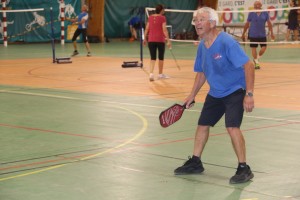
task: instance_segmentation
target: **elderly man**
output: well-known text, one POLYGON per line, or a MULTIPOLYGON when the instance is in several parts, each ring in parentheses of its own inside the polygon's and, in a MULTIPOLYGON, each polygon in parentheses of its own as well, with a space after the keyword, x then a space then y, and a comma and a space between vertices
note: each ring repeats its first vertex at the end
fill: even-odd
POLYGON ((196 96, 206 81, 208 82, 210 89, 205 100, 199 119, 195 135, 193 156, 186 161, 183 166, 177 168, 174 172, 176 175, 189 174, 198 174, 203 172, 204 168, 201 161, 201 156, 208 140, 210 127, 213 127, 225 114, 225 125, 232 142, 233 148, 237 157, 238 165, 236 173, 230 180, 231 184, 247 182, 254 177, 250 168, 246 163, 246 152, 245 141, 240 128, 242 122, 244 110, 250 113, 254 107, 254 99, 253 95, 254 87, 254 67, 253 63, 241 48, 238 42, 234 40, 231 36, 224 32, 220 32, 216 27, 218 23, 218 16, 215 10, 207 7, 198 9, 197 14, 194 20, 197 33, 202 40, 200 41, 194 66, 194 70, 196 73, 195 80, 191 92, 185 100, 186 107, 190 108, 196 96))

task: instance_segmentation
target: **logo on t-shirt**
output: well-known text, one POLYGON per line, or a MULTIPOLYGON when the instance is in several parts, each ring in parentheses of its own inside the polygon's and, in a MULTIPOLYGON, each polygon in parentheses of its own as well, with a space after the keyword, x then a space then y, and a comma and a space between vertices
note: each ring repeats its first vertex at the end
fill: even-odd
POLYGON ((218 60, 222 58, 222 55, 218 53, 217 53, 213 55, 214 60, 218 60))

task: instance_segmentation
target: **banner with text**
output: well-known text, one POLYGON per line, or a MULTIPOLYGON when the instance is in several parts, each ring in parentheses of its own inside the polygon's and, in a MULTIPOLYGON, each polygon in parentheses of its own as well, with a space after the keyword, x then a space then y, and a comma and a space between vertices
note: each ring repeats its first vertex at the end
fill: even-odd
MULTIPOLYGON (((254 0, 251 1, 247 0, 219 0, 218 3, 218 11, 235 11, 232 13, 223 13, 220 17, 219 23, 222 24, 236 24, 243 23, 247 22, 248 12, 244 12, 242 11, 250 10, 254 10, 254 0)), ((269 9, 288 8, 289 6, 289 0, 261 0, 262 4, 262 9, 269 9)), ((268 11, 272 23, 282 23, 287 21, 289 11, 287 10, 279 10, 277 11, 268 11)))

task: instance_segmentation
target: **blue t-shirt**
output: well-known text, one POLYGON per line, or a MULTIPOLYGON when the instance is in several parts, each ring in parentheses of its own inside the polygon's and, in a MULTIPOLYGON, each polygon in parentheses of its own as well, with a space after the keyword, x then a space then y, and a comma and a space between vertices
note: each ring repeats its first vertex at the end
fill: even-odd
POLYGON ((134 26, 135 25, 139 23, 140 22, 140 18, 136 16, 136 17, 131 18, 129 22, 128 21, 128 25, 134 26))
POLYGON ((85 23, 81 24, 78 25, 78 29, 86 29, 88 24, 88 13, 84 12, 83 12, 79 14, 78 17, 78 22, 81 22, 82 19, 85 19, 85 23))
POLYGON ((215 98, 219 98, 224 97, 228 95, 241 88, 245 89, 246 85, 245 80, 244 65, 249 61, 249 57, 245 53, 240 46, 239 43, 228 34, 222 31, 217 37, 213 44, 208 48, 205 47, 203 39, 199 44, 196 58, 194 68, 194 72, 203 72, 205 76, 210 87, 209 94, 215 98))
POLYGON ((250 22, 249 35, 250 38, 262 38, 266 37, 266 32, 265 27, 266 23, 269 19, 269 14, 266 12, 261 12, 260 15, 257 15, 257 13, 252 12, 248 14, 247 22, 250 22))

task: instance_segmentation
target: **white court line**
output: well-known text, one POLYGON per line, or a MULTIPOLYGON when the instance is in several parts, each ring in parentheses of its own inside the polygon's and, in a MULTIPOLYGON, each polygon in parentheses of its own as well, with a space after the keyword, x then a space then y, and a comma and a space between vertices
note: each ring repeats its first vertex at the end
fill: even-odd
POLYGON ((264 117, 256 116, 244 115, 244 117, 259 119, 265 120, 276 121, 281 121, 295 123, 300 123, 300 120, 291 120, 279 118, 274 118, 264 117))
POLYGON ((36 93, 26 92, 18 91, 4 90, 0 90, 0 93, 5 93, 16 94, 20 94, 33 96, 37 96, 46 97, 62 99, 75 100, 85 101, 96 102, 100 102, 97 100, 90 100, 79 98, 70 97, 66 96, 52 95, 48 94, 36 93))
MULTIPOLYGON (((0 93, 4 93, 19 94, 35 96, 47 97, 54 98, 71 100, 75 100, 91 102, 98 102, 110 104, 114 104, 131 106, 138 107, 143 107, 152 108, 165 109, 166 107, 141 104, 128 103, 112 101, 104 101, 93 99, 95 100, 88 99, 71 97, 58 95, 52 95, 40 93, 24 92, 20 91, 4 90, 0 90, 0 93)), ((244 117, 258 119, 273 121, 282 121, 294 123, 300 123, 300 120, 292 120, 280 118, 275 118, 259 116, 249 115, 244 115, 244 117)), ((189 109, 188 108, 187 112, 199 112, 199 110, 189 109)))
MULTIPOLYGON (((244 117, 260 119, 274 121, 283 121, 287 122, 300 123, 300 120, 291 120, 279 118, 262 117, 260 116, 244 115, 244 117)), ((110 103, 125 105, 135 106, 144 107, 160 108, 164 108, 165 107, 157 106, 153 106, 141 104, 124 103, 119 102, 103 101, 101 102, 110 103)), ((199 112, 199 110, 187 109, 189 110, 185 110, 188 112, 199 112)))

